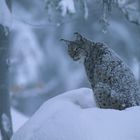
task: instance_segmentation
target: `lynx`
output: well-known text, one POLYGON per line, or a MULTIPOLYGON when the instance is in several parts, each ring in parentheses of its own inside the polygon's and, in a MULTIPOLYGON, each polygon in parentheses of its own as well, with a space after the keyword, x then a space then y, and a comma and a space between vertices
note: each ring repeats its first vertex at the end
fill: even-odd
POLYGON ((70 56, 74 61, 83 60, 83 62, 87 76, 93 90, 97 105, 101 108, 110 108, 115 109, 122 110, 129 107, 140 105, 140 88, 135 79, 133 74, 130 69, 116 53, 104 43, 96 42, 91 41, 87 39, 80 34, 79 33, 75 33, 76 39, 73 41, 62 39, 68 46, 68 53, 70 56))

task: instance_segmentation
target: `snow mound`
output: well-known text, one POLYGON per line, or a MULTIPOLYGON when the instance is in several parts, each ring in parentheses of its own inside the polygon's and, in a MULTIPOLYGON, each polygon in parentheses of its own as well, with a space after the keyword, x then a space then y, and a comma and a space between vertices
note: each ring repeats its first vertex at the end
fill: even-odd
POLYGON ((11 140, 69 140, 140 140, 140 107, 132 107, 125 110, 121 111, 110 109, 101 109, 96 107, 95 102, 92 96, 92 90, 87 88, 83 88, 71 91, 70 91, 51 99, 42 105, 40 109, 31 117, 28 122, 16 132, 11 140))
POLYGON ((18 130, 28 119, 28 118, 13 108, 12 107, 11 113, 12 117, 12 121, 13 127, 14 132, 18 130))

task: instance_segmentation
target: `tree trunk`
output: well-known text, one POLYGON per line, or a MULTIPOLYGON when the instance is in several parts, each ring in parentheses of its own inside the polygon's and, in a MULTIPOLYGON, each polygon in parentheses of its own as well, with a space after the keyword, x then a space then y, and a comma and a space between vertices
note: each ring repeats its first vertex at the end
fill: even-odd
POLYGON ((9 84, 8 80, 9 76, 8 68, 9 62, 8 63, 9 57, 9 37, 8 28, 3 26, 4 25, 0 25, 0 131, 1 139, 4 140, 10 140, 10 139, 12 135, 12 127, 10 111, 10 107, 9 90, 9 84))
MULTIPOLYGON (((13 132, 12 127, 10 111, 10 106, 9 89, 9 69, 8 71, 9 63, 9 42, 10 36, 8 27, 3 27, 5 26, 0 24, 0 132, 1 140, 10 140, 11 137, 13 132)), ((5 0, 6 3, 10 11, 11 11, 11 0, 5 0)))

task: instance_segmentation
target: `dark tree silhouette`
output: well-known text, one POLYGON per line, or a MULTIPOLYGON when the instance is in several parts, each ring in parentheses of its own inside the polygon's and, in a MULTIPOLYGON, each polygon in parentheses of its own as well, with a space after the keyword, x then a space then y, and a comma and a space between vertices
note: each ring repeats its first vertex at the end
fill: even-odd
MULTIPOLYGON (((12 135, 12 127, 10 111, 10 103, 9 92, 8 87, 9 89, 8 78, 9 74, 8 70, 9 64, 9 40, 10 36, 8 27, 3 27, 5 26, 0 24, 0 131, 1 139, 4 140, 10 140, 10 139, 12 135)), ((9 0, 6 0, 7 6, 8 4, 9 9, 11 9, 10 7, 11 5, 9 0)))

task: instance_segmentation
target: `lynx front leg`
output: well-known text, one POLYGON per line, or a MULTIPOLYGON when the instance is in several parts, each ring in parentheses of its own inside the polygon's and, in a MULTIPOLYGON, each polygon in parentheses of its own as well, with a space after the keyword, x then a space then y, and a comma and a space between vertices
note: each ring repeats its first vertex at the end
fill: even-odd
POLYGON ((117 109, 121 110, 126 108, 125 107, 123 103, 120 99, 121 98, 117 97, 115 92, 111 90, 111 88, 106 84, 102 83, 98 83, 95 87, 94 90, 94 94, 96 101, 97 105, 101 108, 108 108, 117 109))

